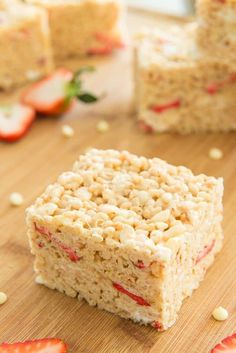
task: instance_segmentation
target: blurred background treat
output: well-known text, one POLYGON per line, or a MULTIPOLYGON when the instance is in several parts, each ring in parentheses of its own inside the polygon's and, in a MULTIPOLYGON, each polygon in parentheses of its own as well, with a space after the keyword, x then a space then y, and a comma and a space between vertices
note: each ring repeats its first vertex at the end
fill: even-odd
POLYGON ((166 1, 160 0, 127 0, 128 4, 131 6, 147 9, 151 10, 155 10, 160 12, 167 13, 173 15, 182 16, 189 15, 193 15, 195 10, 194 8, 195 4, 195 0, 164 0, 166 1))

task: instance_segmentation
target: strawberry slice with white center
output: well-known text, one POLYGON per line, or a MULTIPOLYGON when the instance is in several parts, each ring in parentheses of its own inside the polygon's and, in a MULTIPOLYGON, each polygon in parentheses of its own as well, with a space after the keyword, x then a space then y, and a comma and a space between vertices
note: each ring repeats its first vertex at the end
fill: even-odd
POLYGON ((232 335, 225 338, 211 350, 211 353, 236 353, 236 333, 232 334, 232 335))
POLYGON ((93 71, 93 67, 86 67, 81 69, 74 74, 70 70, 63 68, 58 69, 54 73, 43 79, 37 82, 24 92, 22 98, 22 102, 29 105, 35 109, 39 113, 49 115, 57 115, 62 113, 68 110, 71 106, 75 98, 85 103, 92 103, 97 101, 97 97, 96 97, 90 93, 82 91, 82 82, 80 79, 80 75, 84 72, 88 71, 93 71))
POLYGON ((0 353, 67 353, 67 347, 65 343, 61 340, 56 338, 44 338, 46 339, 41 339, 29 341, 13 343, 12 344, 4 343, 0 345, 0 353))
POLYGON ((22 104, 15 104, 13 105, 4 106, 0 107, 0 140, 11 142, 18 140, 24 135, 25 135, 35 118, 35 110, 30 107, 26 105, 22 104))
POLYGON ((73 77, 73 73, 66 69, 60 69, 51 75, 39 81, 34 84, 23 94, 22 99, 23 102, 33 107, 37 112, 42 113, 56 114, 58 110, 58 112, 62 111, 62 106, 65 105, 65 87, 66 83, 70 81, 73 77))

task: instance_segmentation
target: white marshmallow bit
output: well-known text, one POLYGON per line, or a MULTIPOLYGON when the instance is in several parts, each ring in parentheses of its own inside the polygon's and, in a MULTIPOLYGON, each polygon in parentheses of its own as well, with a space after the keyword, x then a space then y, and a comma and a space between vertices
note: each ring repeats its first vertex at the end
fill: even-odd
POLYGON ((211 159, 218 160, 222 158, 223 157, 223 153, 222 150, 221 150, 217 148, 211 148, 209 151, 209 156, 211 159))
POLYGON ((11 205, 14 206, 18 206, 22 205, 23 201, 24 201, 23 197, 20 193, 16 192, 14 192, 10 194, 9 200, 11 205))
POLYGON ((41 275, 39 275, 35 278, 35 282, 38 284, 44 284, 44 283, 43 279, 41 275))
POLYGON ((0 305, 4 304, 7 300, 8 299, 6 294, 4 292, 0 292, 0 305))
POLYGON ((224 308, 220 306, 216 308, 215 308, 212 313, 213 318, 218 321, 223 321, 227 319, 228 317, 228 311, 224 308))
POLYGON ((62 133, 64 136, 69 138, 70 137, 74 136, 74 129, 69 125, 63 125, 62 128, 62 133))
POLYGON ((109 129, 109 125, 107 121, 103 120, 100 120, 102 121, 99 121, 96 127, 98 132, 99 132, 103 133, 108 131, 109 129))

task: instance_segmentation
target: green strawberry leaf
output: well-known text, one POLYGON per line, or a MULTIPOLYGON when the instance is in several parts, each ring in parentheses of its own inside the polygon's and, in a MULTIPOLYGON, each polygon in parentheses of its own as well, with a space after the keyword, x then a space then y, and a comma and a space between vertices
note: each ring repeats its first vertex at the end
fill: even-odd
POLYGON ((83 83, 80 77, 81 74, 85 72, 93 72, 95 69, 91 66, 86 66, 88 67, 83 67, 78 70, 73 76, 73 77, 65 86, 65 103, 68 104, 76 97, 79 100, 85 103, 92 103, 96 102, 99 98, 94 95, 93 94, 88 92, 84 92, 82 89, 83 83))
POLYGON ((82 92, 84 93, 79 93, 81 94, 77 95, 77 98, 81 101, 85 103, 93 103, 97 101, 98 101, 98 97, 97 97, 94 95, 88 92, 82 92))

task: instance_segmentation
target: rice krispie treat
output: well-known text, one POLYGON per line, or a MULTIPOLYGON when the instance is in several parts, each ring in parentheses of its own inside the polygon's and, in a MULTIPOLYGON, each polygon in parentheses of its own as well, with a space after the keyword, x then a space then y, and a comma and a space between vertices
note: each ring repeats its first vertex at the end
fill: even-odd
POLYGON ((137 41, 135 64, 136 105, 139 119, 146 130, 153 130, 159 132, 171 131, 175 132, 186 133, 201 131, 227 131, 236 129, 236 102, 235 98, 236 90, 236 70, 232 71, 232 66, 225 60, 211 59, 206 57, 200 52, 195 43, 196 28, 191 25, 184 29, 176 28, 168 32, 154 31, 145 33, 137 41))
POLYGON ((197 3, 198 28, 197 33, 197 40, 199 47, 203 50, 206 55, 217 57, 221 60, 223 58, 227 58, 235 68, 236 56, 236 0, 198 0, 197 3))
POLYGON ((189 296, 203 278, 207 269, 213 262, 222 245, 222 206, 223 180, 203 175, 195 175, 186 167, 175 167, 157 158, 149 159, 131 154, 127 152, 92 150, 81 156, 70 172, 63 173, 54 184, 49 186, 46 190, 27 211, 28 234, 32 252, 35 256, 35 269, 37 276, 37 282, 65 293, 69 296, 83 298, 90 304, 143 324, 149 324, 159 330, 165 330, 175 322, 184 298, 189 296))
POLYGON ((27 2, 39 5, 47 10, 49 14, 52 42, 54 53, 56 58, 62 58, 87 55, 103 55, 110 54, 115 48, 122 48, 124 44, 122 19, 123 15, 123 6, 119 0, 34 0, 27 0, 27 2))
POLYGON ((6 89, 20 85, 28 81, 34 80, 39 78, 50 72, 52 68, 52 56, 49 35, 49 30, 47 14, 44 10, 36 7, 22 4, 15 1, 2 1, 0 11, 0 89, 6 89))

